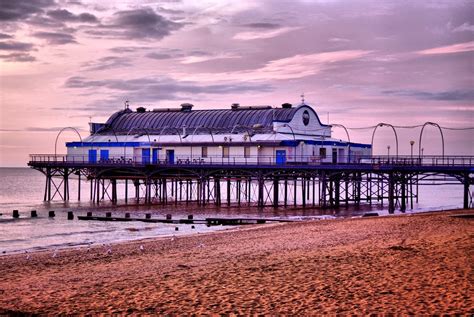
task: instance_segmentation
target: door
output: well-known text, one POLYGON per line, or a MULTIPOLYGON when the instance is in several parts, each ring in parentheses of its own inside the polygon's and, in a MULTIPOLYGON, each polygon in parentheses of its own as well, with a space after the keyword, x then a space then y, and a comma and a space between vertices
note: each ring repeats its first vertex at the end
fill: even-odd
POLYGON ((150 164, 150 149, 148 148, 144 149, 142 149, 142 163, 145 164, 150 164))
POLYGON ((337 150, 338 149, 334 148, 332 150, 332 163, 334 163, 334 164, 338 162, 338 159, 337 150))
POLYGON ((153 148, 152 151, 152 162, 153 164, 157 164, 158 162, 158 148, 153 148))
POLYGON ((109 150, 100 150, 100 160, 101 162, 105 162, 108 161, 109 157, 109 150))
POLYGON ((347 158, 346 160, 344 153, 344 149, 338 149, 338 156, 339 162, 347 162, 347 158))
POLYGON ((88 159, 89 163, 96 163, 97 161, 97 150, 91 149, 88 152, 88 159))
POLYGON ((276 150, 276 164, 279 165, 284 165, 286 162, 286 150, 276 150))
POLYGON ((174 150, 166 150, 166 157, 168 164, 174 164, 174 150))

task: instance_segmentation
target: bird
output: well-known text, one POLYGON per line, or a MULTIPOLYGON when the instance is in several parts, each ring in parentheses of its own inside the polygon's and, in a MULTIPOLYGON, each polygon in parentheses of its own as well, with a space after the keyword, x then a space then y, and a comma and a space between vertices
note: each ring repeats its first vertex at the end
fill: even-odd
POLYGON ((109 246, 106 252, 109 256, 110 255, 112 254, 112 250, 110 246, 109 246))
POLYGON ((55 249, 52 256, 54 258, 58 257, 57 256, 57 251, 59 250, 55 249))
POLYGON ((29 253, 27 252, 29 251, 25 251, 26 256, 26 260, 30 260, 30 258, 31 258, 29 253))
POLYGON ((143 253, 144 249, 143 245, 140 245, 139 247, 140 251, 142 251, 143 253))

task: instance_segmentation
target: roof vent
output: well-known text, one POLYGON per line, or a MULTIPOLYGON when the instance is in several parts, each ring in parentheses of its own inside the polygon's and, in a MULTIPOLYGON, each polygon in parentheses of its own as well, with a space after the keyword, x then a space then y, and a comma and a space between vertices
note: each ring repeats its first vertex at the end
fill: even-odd
POLYGON ((138 107, 136 110, 137 113, 144 113, 146 110, 146 108, 142 107, 138 107))
POLYGON ((190 112, 192 110, 193 106, 193 104, 189 103, 183 103, 179 106, 181 106, 181 111, 184 112, 190 112))
POLYGON ((292 108, 292 104, 288 103, 283 103, 282 106, 282 108, 287 109, 288 109, 292 108))
POLYGON ((231 105, 231 109, 233 110, 237 110, 240 106, 239 103, 234 103, 231 105))

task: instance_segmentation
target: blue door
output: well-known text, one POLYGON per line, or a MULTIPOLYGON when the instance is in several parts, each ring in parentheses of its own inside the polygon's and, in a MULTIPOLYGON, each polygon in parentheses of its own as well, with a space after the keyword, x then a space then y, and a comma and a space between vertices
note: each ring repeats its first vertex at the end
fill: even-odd
POLYGON ((142 163, 145 164, 149 164, 150 162, 150 149, 148 148, 146 149, 142 149, 142 163))
POLYGON ((152 162, 153 164, 157 164, 158 162, 158 148, 153 148, 152 151, 152 162))
POLYGON ((96 163, 97 161, 97 150, 91 149, 88 152, 88 159, 89 163, 96 163))
POLYGON ((168 164, 174 164, 174 150, 166 150, 166 156, 168 164))
POLYGON ((102 162, 106 162, 109 158, 109 150, 100 150, 100 161, 102 162))
POLYGON ((279 165, 284 165, 286 162, 286 150, 276 150, 276 164, 279 165))

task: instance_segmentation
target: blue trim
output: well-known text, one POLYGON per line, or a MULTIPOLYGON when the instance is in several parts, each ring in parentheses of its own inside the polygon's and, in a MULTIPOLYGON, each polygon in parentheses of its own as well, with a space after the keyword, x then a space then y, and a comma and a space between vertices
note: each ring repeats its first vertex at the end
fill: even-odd
POLYGON ((149 146, 152 144, 149 142, 67 142, 65 147, 125 147, 123 146, 132 147, 149 146))

